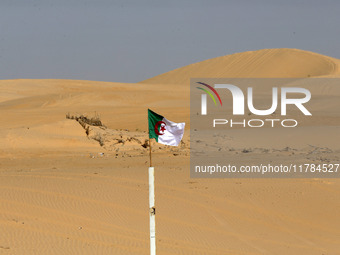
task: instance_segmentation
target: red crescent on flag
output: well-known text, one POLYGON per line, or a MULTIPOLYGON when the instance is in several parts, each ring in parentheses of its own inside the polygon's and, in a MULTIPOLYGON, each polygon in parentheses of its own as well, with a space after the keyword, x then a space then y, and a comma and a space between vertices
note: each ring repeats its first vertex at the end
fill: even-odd
POLYGON ((162 124, 166 125, 166 123, 162 121, 158 121, 155 125, 154 130, 157 135, 162 135, 165 133, 161 134, 163 133, 159 133, 158 128, 158 126, 162 124))

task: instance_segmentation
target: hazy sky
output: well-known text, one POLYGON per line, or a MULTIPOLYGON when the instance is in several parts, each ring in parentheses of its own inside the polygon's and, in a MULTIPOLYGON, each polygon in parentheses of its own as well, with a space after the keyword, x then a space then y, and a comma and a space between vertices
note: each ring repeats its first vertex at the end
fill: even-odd
POLYGON ((300 1, 250 0, 246 1, 198 0, 187 1, 183 0, 149 0, 145 1, 111 0, 0 0, 0 79, 33 78, 74 79, 123 82, 136 82, 179 67, 206 59, 238 52, 268 48, 297 48, 316 52, 334 57, 340 58, 340 1, 336 0, 315 1, 311 0, 300 1))

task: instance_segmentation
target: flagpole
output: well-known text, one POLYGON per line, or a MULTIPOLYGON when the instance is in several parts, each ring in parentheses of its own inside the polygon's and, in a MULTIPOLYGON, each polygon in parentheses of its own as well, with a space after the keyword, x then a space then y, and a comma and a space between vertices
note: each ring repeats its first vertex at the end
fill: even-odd
POLYGON ((155 203, 154 184, 154 167, 149 167, 149 204, 150 224, 150 255, 156 255, 156 243, 155 218, 155 203))
POLYGON ((175 123, 166 119, 162 116, 149 109, 148 108, 149 146, 150 165, 149 168, 149 206, 150 228, 150 255, 156 255, 156 228, 155 215, 156 211, 155 206, 155 181, 154 168, 152 165, 152 155, 151 138, 155 138, 157 142, 167 145, 174 146, 178 146, 183 137, 184 131, 185 123, 175 123), (169 141, 160 140, 165 133, 169 133, 167 134, 171 136, 169 141))
POLYGON ((150 167, 152 167, 152 160, 151 147, 151 138, 149 138, 149 149, 150 163, 150 167))
POLYGON ((149 145, 150 151, 149 149, 150 158, 149 177, 149 206, 150 226, 150 255, 156 255, 156 237, 155 224, 156 226, 155 217, 155 198, 154 179, 154 167, 152 167, 152 159, 151 140, 149 136, 149 145))

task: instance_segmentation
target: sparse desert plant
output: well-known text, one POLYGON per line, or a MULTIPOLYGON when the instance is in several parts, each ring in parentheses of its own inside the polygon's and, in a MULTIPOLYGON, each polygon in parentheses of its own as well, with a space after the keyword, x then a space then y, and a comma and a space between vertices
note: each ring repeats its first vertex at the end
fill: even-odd
POLYGON ((91 119, 87 118, 86 121, 88 122, 87 124, 94 126, 103 126, 103 125, 100 119, 100 116, 96 111, 94 117, 89 118, 91 119))
POLYGON ((73 119, 77 121, 85 128, 86 124, 88 125, 95 126, 101 126, 105 127, 102 123, 100 117, 100 116, 96 111, 93 117, 88 117, 88 116, 83 114, 77 115, 72 115, 69 113, 66 114, 66 119, 73 119))

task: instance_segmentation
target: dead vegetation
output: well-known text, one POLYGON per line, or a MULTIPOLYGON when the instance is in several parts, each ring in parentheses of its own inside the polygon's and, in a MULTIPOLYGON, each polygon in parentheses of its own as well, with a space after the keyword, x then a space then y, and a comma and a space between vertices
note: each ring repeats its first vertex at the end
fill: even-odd
POLYGON ((66 119, 73 119, 79 122, 84 129, 87 123, 87 125, 96 126, 104 126, 101 121, 99 114, 98 114, 95 112, 93 117, 89 117, 85 115, 81 114, 72 115, 69 113, 66 114, 66 119))

